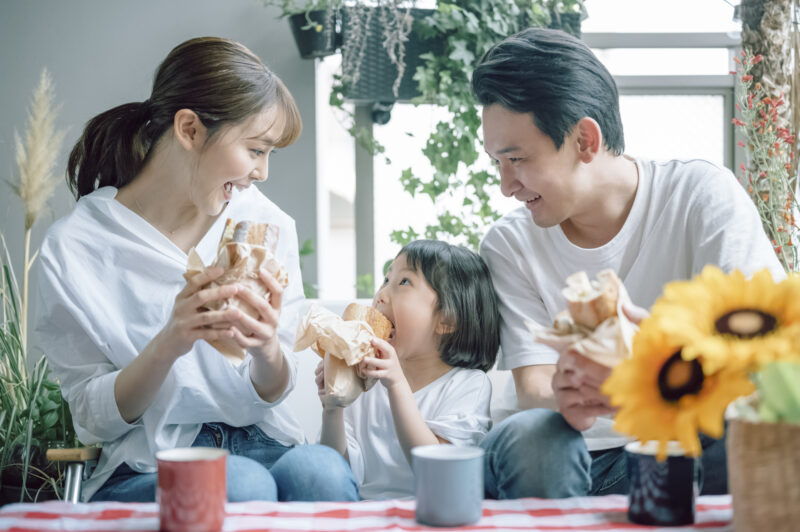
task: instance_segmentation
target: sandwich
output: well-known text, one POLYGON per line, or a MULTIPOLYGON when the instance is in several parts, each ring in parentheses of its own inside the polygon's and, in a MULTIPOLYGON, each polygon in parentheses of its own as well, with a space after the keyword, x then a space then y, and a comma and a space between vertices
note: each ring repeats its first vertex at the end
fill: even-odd
POLYGON ((630 303, 630 299, 620 279, 611 269, 598 272, 596 280, 591 280, 585 272, 578 272, 568 277, 562 293, 566 301, 566 309, 557 315, 551 328, 546 328, 531 322, 525 322, 536 341, 552 347, 560 352, 569 349, 589 358, 602 365, 612 368, 632 354, 632 340, 637 328, 622 311, 623 305, 630 303))
MULTIPOLYGON (((207 288, 237 283, 247 288, 257 295, 268 299, 267 289, 259 277, 259 270, 263 268, 270 272, 282 287, 288 286, 288 276, 285 266, 279 262, 275 256, 279 235, 279 228, 271 224, 247 221, 236 222, 228 218, 218 247, 217 256, 211 267, 221 267, 225 270, 222 275, 209 284, 207 288)), ((202 310, 221 310, 233 307, 238 308, 248 316, 258 319, 259 315, 256 309, 236 296, 221 300, 209 302, 202 310)), ((223 339, 209 342, 235 365, 241 363, 245 357, 245 351, 232 339, 223 339)), ((187 270, 184 276, 187 281, 207 268, 200 257, 193 248, 189 253, 187 270)))
POLYGON ((344 407, 352 403, 364 391, 368 391, 376 380, 359 377, 355 366, 367 356, 375 356, 375 351, 371 343, 374 338, 387 339, 391 335, 392 323, 375 308, 354 303, 350 303, 341 317, 317 305, 313 305, 298 327, 294 350, 299 351, 309 347, 323 359, 324 369, 324 388, 323 401, 327 404, 344 407))

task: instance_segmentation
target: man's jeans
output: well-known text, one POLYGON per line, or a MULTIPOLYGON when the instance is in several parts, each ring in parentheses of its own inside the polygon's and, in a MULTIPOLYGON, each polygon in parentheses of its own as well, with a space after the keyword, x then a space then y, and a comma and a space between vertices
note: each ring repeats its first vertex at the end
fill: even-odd
MULTIPOLYGON (((592 495, 627 494, 629 489, 624 450, 620 447, 606 450, 589 452, 581 433, 573 429, 559 413, 545 409, 532 409, 514 414, 493 428, 481 444, 486 453, 484 477, 486 498, 511 499, 525 497, 558 498, 592 495)), ((698 483, 703 494, 727 493, 727 476, 725 446, 725 437, 715 440, 701 435, 703 454, 698 463, 698 483)))
MULTIPOLYGON (((357 484, 349 466, 340 454, 328 446, 317 445, 285 446, 268 436, 256 426, 236 428, 222 423, 205 423, 192 445, 227 449, 230 453, 226 463, 227 494, 229 502, 239 502, 251 500, 284 501, 359 501, 357 484)), ((93 496, 91 501, 156 502, 157 473, 136 473, 124 462, 93 496)))

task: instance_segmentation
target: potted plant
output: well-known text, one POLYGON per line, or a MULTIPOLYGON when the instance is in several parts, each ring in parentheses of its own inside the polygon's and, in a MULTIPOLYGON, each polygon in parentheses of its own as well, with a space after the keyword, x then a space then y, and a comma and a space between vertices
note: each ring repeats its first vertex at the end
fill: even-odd
POLYGON ((293 0, 268 0, 263 3, 267 6, 274 6, 280 9, 280 18, 287 18, 301 58, 310 59, 325 57, 334 54, 342 44, 339 20, 339 11, 342 4, 340 0, 309 0, 303 4, 299 5, 293 0))
POLYGON ((25 246, 23 258, 23 282, 21 291, 11 263, 10 253, 1 234, 0 272, 0 440, 4 442, 0 456, 0 503, 59 497, 63 472, 58 465, 49 465, 45 459, 46 448, 57 446, 74 446, 77 442, 68 408, 61 395, 58 383, 50 378, 46 359, 31 360, 27 338, 28 292, 29 273, 35 257, 31 258, 30 241, 32 227, 43 212, 57 182, 52 172, 64 135, 54 129, 55 111, 52 106, 53 92, 50 77, 45 69, 34 93, 25 142, 18 138, 16 143, 19 184, 11 184, 15 192, 23 201, 25 208, 25 246))

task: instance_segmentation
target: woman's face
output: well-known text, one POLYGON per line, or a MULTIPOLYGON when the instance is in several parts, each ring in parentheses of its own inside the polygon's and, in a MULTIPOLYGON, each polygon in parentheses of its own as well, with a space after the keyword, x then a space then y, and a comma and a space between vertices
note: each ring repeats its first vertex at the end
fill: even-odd
POLYGON ((265 181, 268 176, 268 159, 280 130, 280 125, 275 118, 275 110, 271 109, 254 115, 239 125, 223 127, 204 147, 197 160, 196 170, 192 175, 190 186, 193 203, 202 211, 211 216, 219 215, 231 198, 234 188, 245 189, 255 181, 265 181))

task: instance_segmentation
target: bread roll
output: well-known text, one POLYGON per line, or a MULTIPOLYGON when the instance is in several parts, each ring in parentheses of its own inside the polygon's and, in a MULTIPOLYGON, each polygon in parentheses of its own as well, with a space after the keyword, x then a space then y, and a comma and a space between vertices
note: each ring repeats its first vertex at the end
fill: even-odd
POLYGON ((586 273, 582 271, 569 276, 566 281, 567 287, 561 291, 567 301, 567 308, 575 323, 593 330, 601 323, 607 319, 617 315, 617 304, 621 282, 613 270, 604 270, 597 274, 598 281, 590 281, 586 273))
POLYGON ((360 320, 366 322, 372 329, 376 337, 384 340, 388 339, 391 332, 392 326, 391 322, 379 311, 375 308, 355 303, 351 303, 344 309, 343 318, 346 321, 360 320))

